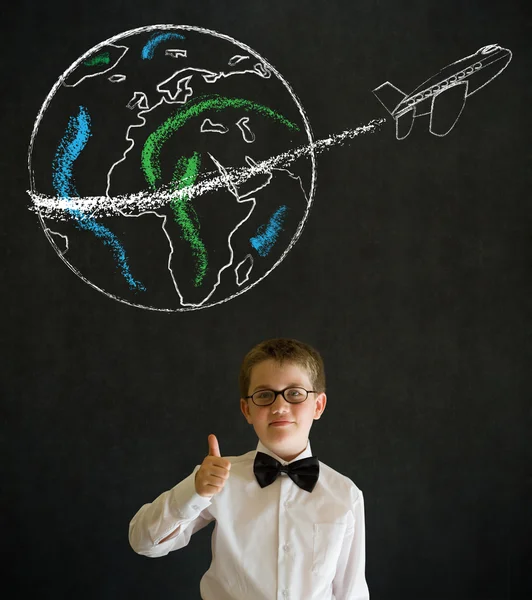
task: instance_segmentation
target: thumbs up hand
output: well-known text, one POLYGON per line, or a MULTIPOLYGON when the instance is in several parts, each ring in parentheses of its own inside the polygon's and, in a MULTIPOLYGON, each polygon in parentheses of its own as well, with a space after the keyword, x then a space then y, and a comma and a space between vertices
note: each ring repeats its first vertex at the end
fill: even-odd
POLYGON ((218 441, 215 434, 208 435, 209 453, 205 458, 195 476, 195 488, 198 495, 205 497, 211 497, 222 491, 226 481, 229 478, 231 465, 230 461, 221 457, 218 441))

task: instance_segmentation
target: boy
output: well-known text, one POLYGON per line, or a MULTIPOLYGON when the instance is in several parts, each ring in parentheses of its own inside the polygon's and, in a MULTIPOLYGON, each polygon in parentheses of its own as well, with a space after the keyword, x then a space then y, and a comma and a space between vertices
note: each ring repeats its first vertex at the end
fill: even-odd
POLYGON ((321 417, 326 405, 324 366, 319 353, 308 345, 296 340, 282 338, 265 341, 254 347, 245 357, 240 370, 241 411, 260 439, 256 449, 240 456, 221 457, 217 436, 209 435, 209 454, 188 477, 137 512, 129 525, 129 541, 135 552, 151 557, 162 556, 188 545, 191 535, 216 519, 212 537, 212 563, 199 584, 202 600, 368 600, 369 593, 365 578, 365 534, 363 494, 352 481, 321 462, 312 454, 308 437, 313 421, 321 417))

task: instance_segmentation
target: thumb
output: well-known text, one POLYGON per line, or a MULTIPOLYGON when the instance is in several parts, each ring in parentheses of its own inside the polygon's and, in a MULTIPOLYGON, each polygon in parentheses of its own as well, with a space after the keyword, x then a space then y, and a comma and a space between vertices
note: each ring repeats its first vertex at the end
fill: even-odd
POLYGON ((208 438, 209 442, 209 456, 212 456, 221 457, 218 441, 215 435, 211 434, 208 438))

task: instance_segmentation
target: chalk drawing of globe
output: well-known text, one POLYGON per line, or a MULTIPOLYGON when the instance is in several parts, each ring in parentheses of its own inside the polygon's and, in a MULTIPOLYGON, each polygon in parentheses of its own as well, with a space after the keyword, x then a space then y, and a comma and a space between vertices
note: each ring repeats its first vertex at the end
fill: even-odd
POLYGON ((190 26, 158 25, 131 30, 104 41, 85 53, 58 78, 37 116, 29 147, 30 194, 44 231, 59 256, 83 280, 114 299, 141 308, 173 312, 200 309, 227 301, 257 284, 281 262, 301 234, 313 200, 316 176, 312 134, 304 109, 287 81, 264 59, 247 46, 217 32, 190 26), (308 148, 289 164, 285 159, 298 148, 308 148))

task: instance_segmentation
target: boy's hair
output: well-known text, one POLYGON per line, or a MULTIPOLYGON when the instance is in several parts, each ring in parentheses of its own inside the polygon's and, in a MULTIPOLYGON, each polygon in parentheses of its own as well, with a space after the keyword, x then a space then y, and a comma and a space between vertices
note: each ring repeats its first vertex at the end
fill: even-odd
POLYGON ((308 374, 314 390, 320 393, 325 391, 325 372, 323 360, 319 353, 309 345, 295 339, 283 338, 266 340, 258 344, 249 351, 244 358, 240 369, 239 384, 241 398, 245 398, 248 394, 252 368, 259 363, 271 359, 277 361, 280 365, 286 362, 294 364, 305 369, 308 374))

